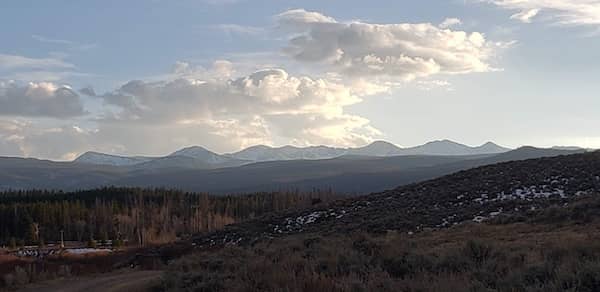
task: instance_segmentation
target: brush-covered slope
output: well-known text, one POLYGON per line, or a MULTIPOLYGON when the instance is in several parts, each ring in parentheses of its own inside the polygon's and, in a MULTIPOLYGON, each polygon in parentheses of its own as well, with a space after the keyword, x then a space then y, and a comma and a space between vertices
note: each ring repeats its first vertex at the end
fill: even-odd
POLYGON ((587 153, 507 162, 470 169, 425 182, 405 186, 388 191, 336 202, 329 205, 308 210, 275 215, 261 220, 232 226, 226 230, 209 237, 199 237, 196 242, 202 245, 211 245, 235 241, 242 242, 252 242, 261 238, 306 232, 344 233, 354 231, 377 233, 386 232, 391 230, 414 233, 433 228, 444 228, 468 222, 482 222, 502 219, 515 220, 552 206, 566 206, 580 199, 600 195, 600 152, 587 153))

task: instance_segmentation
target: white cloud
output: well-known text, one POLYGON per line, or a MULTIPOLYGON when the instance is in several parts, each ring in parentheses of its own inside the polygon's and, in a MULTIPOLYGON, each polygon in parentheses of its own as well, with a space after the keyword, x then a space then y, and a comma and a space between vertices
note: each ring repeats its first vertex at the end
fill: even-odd
MULTIPOLYGON (((364 118, 347 114, 343 108, 360 102, 362 96, 382 90, 367 83, 357 84, 353 87, 333 80, 303 76, 293 76, 281 69, 268 69, 255 72, 247 76, 233 79, 222 79, 216 78, 203 80, 184 78, 161 82, 130 81, 113 92, 101 96, 105 103, 118 108, 103 119, 100 124, 99 131, 107 133, 121 127, 140 128, 148 127, 154 130, 161 128, 168 128, 170 132, 180 132, 180 129, 198 129, 194 137, 206 144, 205 134, 207 133, 229 143, 220 147, 232 150, 258 142, 269 143, 278 138, 305 144, 355 145, 370 142, 380 133, 369 125, 369 121, 364 118)), ((188 70, 190 66, 179 64, 178 69, 188 70)))
POLYGON ((86 50, 95 48, 98 45, 94 44, 86 43, 82 43, 74 41, 62 39, 45 37, 46 36, 37 35, 33 34, 32 38, 42 43, 44 43, 65 46, 71 50, 86 50))
POLYGON ((331 145, 345 147, 351 147, 360 146, 372 141, 376 138, 381 137, 382 133, 377 129, 370 125, 370 121, 366 118, 354 115, 344 114, 330 116, 314 114, 301 114, 297 115, 276 115, 269 118, 274 125, 286 125, 278 128, 278 134, 285 138, 293 144, 301 146, 320 145, 331 145))
POLYGON ((4 70, 27 69, 40 69, 44 70, 51 69, 72 69, 76 67, 72 64, 64 61, 64 60, 56 58, 31 58, 23 56, 16 55, 0 54, 0 70, 4 70))
MULTIPOLYGON (((344 23, 320 13, 301 10, 291 10, 276 16, 280 28, 293 36, 284 52, 300 63, 319 63, 324 69, 318 76, 295 74, 279 68, 252 71, 220 59, 207 68, 187 62, 177 62, 169 74, 153 77, 151 81, 133 80, 108 93, 97 93, 90 87, 80 90, 96 105, 94 119, 81 126, 74 117, 85 113, 78 94, 68 87, 46 82, 23 84, 4 82, 0 88, 0 116, 30 116, 33 120, 0 123, 0 155, 17 152, 27 156, 66 159, 88 150, 125 154, 166 154, 182 146, 201 145, 219 152, 226 152, 257 144, 291 143, 297 145, 319 145, 352 146, 363 145, 381 137, 382 133, 364 117, 349 113, 347 108, 361 102, 367 96, 389 92, 403 82, 419 79, 423 87, 451 87, 446 82, 433 79, 437 74, 459 74, 494 70, 489 62, 503 44, 490 42, 481 33, 452 30, 461 20, 448 19, 438 26, 429 23, 413 24, 374 24, 359 22, 344 23), (51 125, 44 125, 39 117, 50 117, 63 119, 51 125)), ((59 58, 33 59, 13 56, 4 60, 5 68, 64 72, 75 67, 59 58)), ((256 33, 246 27, 228 25, 220 28, 236 33, 256 33)))
POLYGON ((96 93, 93 87, 91 86, 87 86, 82 88, 78 91, 82 94, 93 97, 96 96, 96 93))
POLYGON ((0 115, 11 116, 50 117, 62 118, 82 115, 85 113, 82 103, 78 94, 69 87, 47 82, 31 82, 27 84, 22 84, 12 81, 0 81, 0 115))
POLYGON ((310 12, 303 9, 292 9, 284 12, 276 16, 277 21, 282 27, 286 28, 297 29, 301 27, 307 28, 306 25, 313 24, 324 24, 328 23, 333 24, 338 22, 334 18, 327 16, 317 12, 310 12))
POLYGON ((527 23, 532 21, 533 18, 537 16, 547 20, 560 25, 577 26, 596 26, 600 25, 600 0, 487 0, 500 7, 511 10, 519 11, 511 17, 527 23))
MULTIPOLYGON (((408 81, 437 74, 456 74, 489 71, 493 69, 489 62, 498 48, 498 43, 488 42, 482 33, 476 32, 455 31, 448 28, 441 28, 430 23, 374 24, 359 22, 342 23, 320 13, 301 10, 291 10, 281 14, 276 17, 281 27, 293 34, 284 52, 300 62, 313 62, 330 65, 329 70, 351 77, 368 77, 381 76, 408 81)), ((449 20, 444 25, 457 24, 457 20, 449 20)))
POLYGON ((105 143, 101 144, 94 142, 90 143, 89 149, 118 154, 129 154, 164 155, 182 147, 194 145, 199 145, 218 152, 234 151, 247 146, 259 144, 272 144, 272 137, 269 130, 259 117, 239 117, 224 119, 192 119, 150 124, 121 121, 101 121, 93 136, 93 141, 105 143))
POLYGON ((0 54, 0 79, 26 80, 29 81, 57 81, 64 80, 70 77, 75 77, 88 76, 88 74, 76 72, 76 66, 75 65, 64 60, 65 55, 57 53, 53 54, 49 57, 43 58, 32 58, 18 55, 0 54))
POLYGON ((168 79, 175 79, 180 78, 193 79, 214 80, 229 79, 235 72, 234 65, 230 61, 224 60, 217 60, 213 62, 211 67, 207 69, 201 66, 195 66, 187 62, 183 61, 177 61, 173 67, 172 74, 168 76, 162 76, 168 79))
POLYGON ((61 39, 48 38, 40 35, 34 35, 36 34, 32 35, 32 38, 40 42, 47 43, 70 46, 76 44, 72 41, 61 39))
POLYGON ((452 91, 454 90, 451 83, 445 80, 421 80, 417 82, 417 88, 422 89, 420 90, 430 91, 436 89, 442 88, 448 91, 452 91))
POLYGON ((92 74, 83 73, 71 71, 56 71, 34 70, 32 71, 28 70, 23 71, 12 72, 0 77, 0 78, 4 79, 13 80, 25 80, 37 82, 63 82, 72 78, 91 78, 92 74))
POLYGON ((462 22, 460 19, 456 18, 446 18, 439 26, 440 28, 444 28, 445 29, 454 26, 462 24, 462 22))
MULTIPOLYGON (((85 151, 91 141, 90 135, 94 135, 78 127, 73 125, 71 126, 64 126, 48 128, 35 128, 29 127, 20 147, 23 150, 24 156, 43 157, 49 157, 56 158, 60 160, 71 160, 77 157, 81 152, 85 151)), ((103 145, 97 143, 97 147, 103 145)))
POLYGON ((540 10, 538 9, 528 9, 530 10, 525 10, 518 13, 512 15, 511 18, 512 19, 516 19, 521 21, 525 23, 531 23, 533 18, 538 14, 540 10))
POLYGON ((235 24, 221 24, 214 26, 214 28, 223 32, 224 32, 229 35, 235 35, 233 34, 255 36, 263 34, 266 32, 264 28, 260 27, 250 26, 246 26, 235 24))
POLYGON ((68 126, 48 126, 43 123, 24 120, 0 120, 0 155, 5 156, 14 156, 44 158, 50 158, 64 160, 71 160, 78 154, 88 149, 92 134, 74 125, 68 126))
POLYGON ((176 63, 172 79, 161 81, 130 81, 113 91, 105 94, 97 94, 91 87, 80 90, 87 96, 103 101, 104 105, 91 121, 68 118, 56 120, 50 125, 44 126, 45 121, 35 117, 21 124, 11 124, 11 130, 0 128, 0 155, 14 154, 55 159, 65 159, 89 150, 118 154, 134 154, 161 155, 169 153, 180 147, 192 145, 201 145, 219 152, 227 152, 258 144, 289 143, 299 145, 309 145, 322 144, 344 146, 362 145, 380 137, 381 133, 371 126, 368 119, 347 113, 345 107, 361 102, 361 97, 386 91, 386 87, 357 79, 350 83, 344 83, 342 79, 335 79, 330 76, 321 78, 292 75, 281 69, 260 70, 241 77, 225 78, 236 72, 232 64, 226 61, 217 61, 208 69, 183 62, 176 63), (45 138, 53 146, 42 147, 45 138), (78 126, 83 121, 85 126, 78 126))
POLYGON ((8 120, 0 120, 0 155, 5 156, 23 156, 24 154, 21 148, 21 142, 24 138, 22 131, 24 124, 18 121, 8 120))

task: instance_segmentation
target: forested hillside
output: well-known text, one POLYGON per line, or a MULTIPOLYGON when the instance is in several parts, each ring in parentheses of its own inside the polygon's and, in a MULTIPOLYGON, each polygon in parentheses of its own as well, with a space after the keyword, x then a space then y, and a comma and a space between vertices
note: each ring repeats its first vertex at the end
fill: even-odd
POLYGON ((105 188, 94 190, 67 193, 44 191, 11 191, 0 193, 0 245, 34 245, 59 241, 62 230, 65 241, 118 240, 137 245, 155 244, 169 242, 188 235, 217 230, 225 225, 257 217, 269 212, 278 211, 294 207, 304 207, 338 198, 333 193, 316 191, 308 193, 288 192, 259 193, 236 196, 216 196, 161 189, 113 188, 105 188))

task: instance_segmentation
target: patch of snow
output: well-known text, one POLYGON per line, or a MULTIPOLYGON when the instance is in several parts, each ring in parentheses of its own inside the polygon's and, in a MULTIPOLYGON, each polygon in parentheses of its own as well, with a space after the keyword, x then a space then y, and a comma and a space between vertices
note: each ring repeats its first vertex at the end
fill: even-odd
POLYGON ((66 249, 65 252, 73 254, 85 254, 100 253, 107 252, 109 253, 113 251, 111 249, 91 248, 74 248, 72 249, 66 249))
POLYGON ((90 164, 97 165, 126 166, 130 166, 138 164, 152 160, 152 158, 144 157, 128 157, 112 155, 102 153, 92 152, 86 152, 73 161, 76 163, 90 164))
POLYGON ((499 210, 494 212, 491 212, 489 213, 490 217, 495 217, 501 214, 502 213, 502 209, 499 210))

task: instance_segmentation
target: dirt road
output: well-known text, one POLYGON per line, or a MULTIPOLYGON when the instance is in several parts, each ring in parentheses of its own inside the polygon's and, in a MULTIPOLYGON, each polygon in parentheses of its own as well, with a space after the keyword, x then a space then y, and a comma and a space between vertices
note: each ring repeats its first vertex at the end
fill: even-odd
POLYGON ((124 270, 107 274, 103 274, 95 276, 88 276, 79 278, 55 280, 31 285, 19 291, 30 292, 48 292, 52 291, 61 292, 74 292, 78 291, 93 292, 119 292, 123 291, 130 292, 135 292, 146 291, 160 282, 161 271, 138 271, 124 270))

